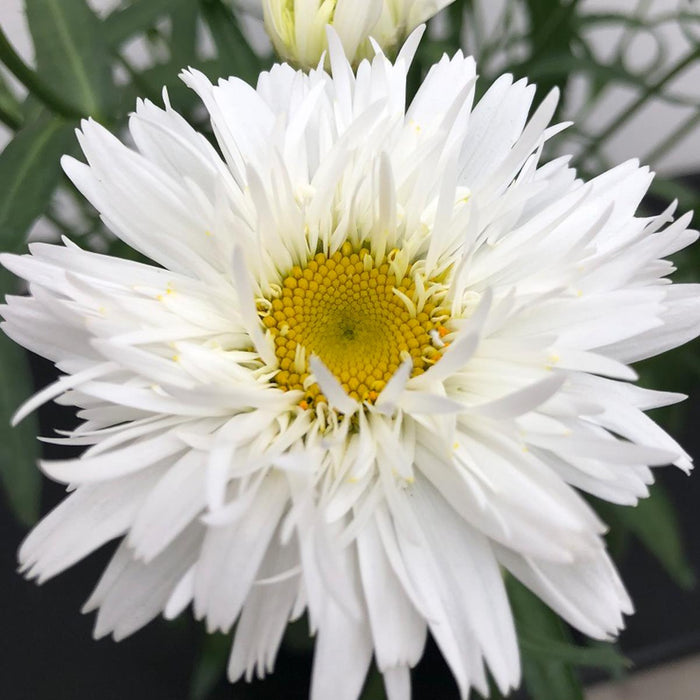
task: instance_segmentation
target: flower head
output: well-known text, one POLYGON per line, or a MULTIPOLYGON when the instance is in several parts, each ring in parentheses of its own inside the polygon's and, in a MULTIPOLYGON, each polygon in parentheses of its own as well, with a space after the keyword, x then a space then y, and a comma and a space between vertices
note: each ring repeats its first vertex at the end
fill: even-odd
POLYGON ((631 161, 584 184, 562 158, 540 166, 541 149, 564 125, 549 127, 557 97, 551 93, 528 120, 535 88, 504 75, 473 108, 475 65, 460 53, 435 64, 407 111, 405 77, 420 34, 413 34, 393 65, 382 53, 353 73, 336 35, 329 33, 332 75, 277 65, 252 88, 236 78, 213 84, 194 69, 182 75, 207 106, 222 155, 170 108, 140 101, 130 123, 133 151, 91 120, 78 133, 88 164, 66 157, 64 169, 116 235, 157 264, 145 265, 84 251, 73 245, 32 244, 30 256, 3 256, 2 263, 31 284, 29 297, 10 297, 2 310, 7 335, 54 362, 65 376, 28 402, 18 417, 52 397, 76 406, 83 424, 58 442, 88 446, 81 458, 41 464, 48 476, 73 486, 72 494, 30 534, 19 552, 24 573, 45 581, 113 538, 123 539, 85 609, 98 611, 95 634, 125 637, 160 613, 173 617, 190 605, 210 630, 236 630, 228 671, 231 680, 271 670, 286 623, 307 611, 316 642, 312 697, 355 700, 373 654, 393 700, 410 697, 410 669, 421 657, 428 630, 435 637, 465 697, 472 686, 486 693, 485 661, 502 692, 519 682, 518 650, 501 570, 509 570, 580 631, 600 639, 618 632, 632 607, 600 537, 605 528, 576 489, 628 506, 647 494, 652 466, 673 462, 687 471, 690 458, 642 412, 683 397, 636 387, 628 364, 681 344, 700 331, 700 298, 697 285, 670 285, 668 256, 695 240, 687 216, 634 217, 652 175, 631 161))
POLYGON ((330 23, 336 32, 351 63, 356 64, 363 58, 375 54, 370 41, 371 36, 386 53, 392 53, 418 25, 426 21, 454 0, 263 0, 263 11, 265 26, 277 52, 285 60, 299 67, 308 68, 316 67, 327 49, 326 26, 330 23))

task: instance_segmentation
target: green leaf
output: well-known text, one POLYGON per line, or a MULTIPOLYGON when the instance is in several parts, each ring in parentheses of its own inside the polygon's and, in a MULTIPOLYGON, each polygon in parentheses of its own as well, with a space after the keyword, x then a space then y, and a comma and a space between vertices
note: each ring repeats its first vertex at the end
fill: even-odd
POLYGON ((36 71, 29 67, 17 52, 0 25, 0 62, 31 92, 30 97, 36 98, 58 115, 68 118, 77 118, 83 116, 83 112, 58 92, 56 88, 45 81, 36 71))
POLYGON ((104 120, 110 113, 117 95, 112 83, 110 58, 102 24, 84 0, 25 0, 27 18, 35 49, 38 74, 70 103, 79 108, 84 113, 104 120))
POLYGON ((0 119, 11 128, 16 129, 22 124, 23 120, 19 102, 6 82, 1 73, 0 76, 0 119))
MULTIPOLYGON (((35 524, 39 514, 41 487, 41 479, 37 464, 39 456, 38 433, 38 422, 34 413, 14 428, 10 425, 11 417, 18 407, 32 393, 33 383, 25 351, 0 332, 0 366, 4 369, 0 389, 0 479, 3 485, 5 497, 16 516, 26 525, 35 524)), ((5 270, 0 270, 0 296, 4 299, 5 294, 13 289, 13 280, 5 270)))
POLYGON ((69 147, 73 138, 71 126, 59 119, 43 119, 22 129, 0 154, 0 250, 17 250, 24 242, 27 231, 35 220, 44 213, 60 176, 60 157, 69 147))
POLYGON ((169 63, 173 66, 173 71, 176 75, 183 68, 196 62, 197 26, 199 15, 199 6, 197 2, 193 2, 180 5, 171 11, 172 25, 170 40, 170 50, 171 54, 169 63))
POLYGON ((492 676, 489 673, 488 681, 489 685, 488 694, 483 696, 475 690, 472 690, 468 700, 506 700, 502 693, 501 693, 492 676))
POLYGON ((655 484, 649 498, 640 500, 636 507, 618 507, 605 503, 596 502, 596 507, 607 522, 612 524, 616 522, 633 533, 660 563, 675 582, 684 589, 692 589, 696 582, 696 577, 685 553, 681 531, 674 507, 666 492, 660 484, 655 484))
POLYGON ((308 617, 305 615, 291 623, 286 627, 283 639, 283 646, 288 650, 294 653, 304 655, 310 655, 313 650, 315 642, 315 638, 310 635, 308 617))
POLYGON ((51 114, 47 109, 43 102, 30 92, 22 103, 21 108, 22 117, 25 128, 41 120, 46 121, 50 120, 51 114))
POLYGON ((111 13, 104 21, 106 39, 111 46, 116 47, 137 34, 145 32, 154 25, 159 18, 170 13, 175 9, 187 3, 191 4, 192 0, 136 0, 125 8, 111 13))
POLYGON ((206 634, 203 639, 203 643, 190 680, 190 687, 189 700, 206 700, 225 675, 228 656, 231 648, 231 640, 228 635, 218 634, 206 634))
POLYGON ((570 662, 553 656, 532 653, 527 644, 522 644, 522 638, 536 639, 560 649, 563 645, 572 646, 569 631, 557 615, 525 587, 512 577, 507 578, 507 588, 515 619, 521 646, 524 684, 533 700, 583 700, 582 686, 574 671, 570 662))
POLYGON ((543 660, 556 660, 579 667, 605 668, 613 670, 628 668, 631 663, 628 659, 621 655, 613 645, 609 644, 593 647, 580 646, 559 640, 545 637, 523 631, 519 635, 519 642, 521 647, 529 656, 543 660))
POLYGON ((376 667, 373 666, 369 672, 365 684, 361 697, 361 700, 386 700, 386 693, 382 675, 379 672, 376 667))
POLYGON ((229 75, 235 75, 245 80, 251 84, 254 84, 262 67, 260 59, 247 42, 242 33, 235 15, 219 0, 205 0, 202 6, 202 14, 208 25, 217 48, 221 65, 221 72, 224 76, 229 75))

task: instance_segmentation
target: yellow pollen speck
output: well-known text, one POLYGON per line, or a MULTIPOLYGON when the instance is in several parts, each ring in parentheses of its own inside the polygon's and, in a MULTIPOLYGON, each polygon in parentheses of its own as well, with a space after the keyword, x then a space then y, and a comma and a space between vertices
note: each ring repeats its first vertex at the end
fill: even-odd
POLYGON ((367 248, 356 249, 347 241, 329 257, 319 252, 304 265, 293 267, 281 282, 282 296, 280 303, 271 298, 258 305, 260 322, 272 336, 280 369, 273 380, 281 389, 304 391, 307 395, 298 405, 305 410, 315 408, 326 400, 310 373, 308 363, 310 356, 317 355, 350 396, 362 402, 374 403, 396 370, 407 358, 413 361, 412 377, 421 374, 439 359, 433 338, 442 328, 432 318, 439 306, 433 298, 445 288, 432 279, 422 279, 417 286, 409 265, 403 277, 397 278, 390 262, 402 251, 394 249, 385 259, 375 260, 367 248))
POLYGON ((413 120, 410 120, 409 124, 414 130, 417 134, 421 132, 422 128, 420 124, 413 120))

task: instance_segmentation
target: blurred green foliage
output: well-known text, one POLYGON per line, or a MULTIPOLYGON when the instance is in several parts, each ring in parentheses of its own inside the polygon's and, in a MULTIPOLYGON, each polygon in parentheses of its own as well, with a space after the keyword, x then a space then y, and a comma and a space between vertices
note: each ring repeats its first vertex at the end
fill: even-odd
MULTIPOLYGON (((211 138, 210 128, 195 97, 177 78, 181 68, 192 64, 214 79, 232 74, 254 84, 260 71, 272 65, 273 55, 255 51, 248 39, 239 13, 225 0, 124 0, 106 16, 96 14, 85 0, 25 0, 26 15, 37 58, 32 67, 16 53, 11 37, 0 31, 0 61, 24 88, 20 90, 0 73, 0 121, 14 136, 0 156, 0 250, 23 251, 31 225, 42 216, 82 246, 124 256, 131 252, 104 229, 97 214, 78 196, 59 168, 60 155, 76 148, 72 132, 82 118, 93 117, 117 133, 123 132, 137 95, 159 102, 165 85, 175 108, 211 138), (140 46, 140 60, 134 59, 134 45, 140 46), (72 207, 61 206, 67 197, 72 207)), ((652 165, 700 125, 697 99, 678 93, 673 80, 700 61, 700 13, 691 2, 661 3, 639 0, 633 12, 588 12, 580 0, 510 0, 502 4, 501 15, 487 26, 485 0, 457 0, 446 10, 447 20, 421 43, 411 78, 414 89, 429 66, 445 52, 452 54, 460 47, 477 58, 481 77, 478 88, 480 94, 503 71, 538 83, 538 101, 554 86, 562 91, 559 117, 569 117, 572 84, 585 85, 585 100, 568 138, 579 145, 575 164, 585 178, 609 168, 608 146, 653 100, 690 109, 688 115, 640 159, 652 165), (632 99, 599 123, 589 117, 620 86, 632 91, 632 99), (628 48, 641 36, 654 45, 644 66, 631 64, 628 48), (590 37, 601 28, 616 37, 611 51, 601 58, 590 37), (682 31, 686 47, 670 46, 666 28, 676 25, 682 31)), ((520 638, 525 685, 536 700, 574 700, 583 696, 575 668, 592 665, 620 672, 627 664, 611 645, 576 646, 565 624, 527 590, 509 578, 508 584, 520 638)), ((0 393, 0 474, 8 502, 22 520, 30 524, 38 514, 40 485, 37 469, 36 421, 30 417, 17 429, 9 429, 9 416, 33 390, 24 354, 4 336, 0 338, 0 360, 5 371, 0 393)), ((674 510, 663 491, 656 489, 653 496, 636 510, 596 504, 612 528, 610 543, 621 544, 634 535, 647 547, 680 585, 689 586, 695 580, 685 557, 674 510)), ((693 345, 641 367, 646 384, 697 395, 700 365, 693 345)), ((202 653, 192 678, 192 699, 204 700, 224 672, 228 643, 224 637, 214 636, 202 641, 202 653)), ((700 192, 683 181, 656 178, 646 210, 657 211, 677 197, 683 210, 700 208, 700 192)), ((697 280, 700 247, 678 257, 679 276, 697 280)), ((366 686, 366 699, 383 697, 382 683, 374 675, 366 686)), ((661 417, 680 424, 684 415, 676 408, 661 417)), ((8 274, 1 277, 2 293, 16 291, 8 274)))

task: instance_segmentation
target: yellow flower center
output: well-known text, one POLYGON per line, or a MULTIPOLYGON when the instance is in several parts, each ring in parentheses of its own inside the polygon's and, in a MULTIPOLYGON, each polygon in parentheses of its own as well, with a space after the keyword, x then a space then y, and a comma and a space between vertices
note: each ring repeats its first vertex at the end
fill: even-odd
POLYGON ((377 264, 367 248, 357 251, 347 242, 329 258, 320 252, 303 267, 294 267, 282 282, 280 293, 264 303, 261 319, 273 336, 280 370, 273 380, 284 390, 302 390, 307 393, 300 405, 306 409, 325 401, 319 387, 309 375, 308 361, 313 354, 318 356, 351 397, 359 401, 373 402, 405 359, 410 357, 413 363, 412 377, 420 374, 441 357, 442 339, 448 332, 441 322, 445 317, 443 310, 436 307, 429 291, 433 283, 421 285, 421 293, 417 294, 415 281, 409 275, 398 279, 389 259, 377 264))

